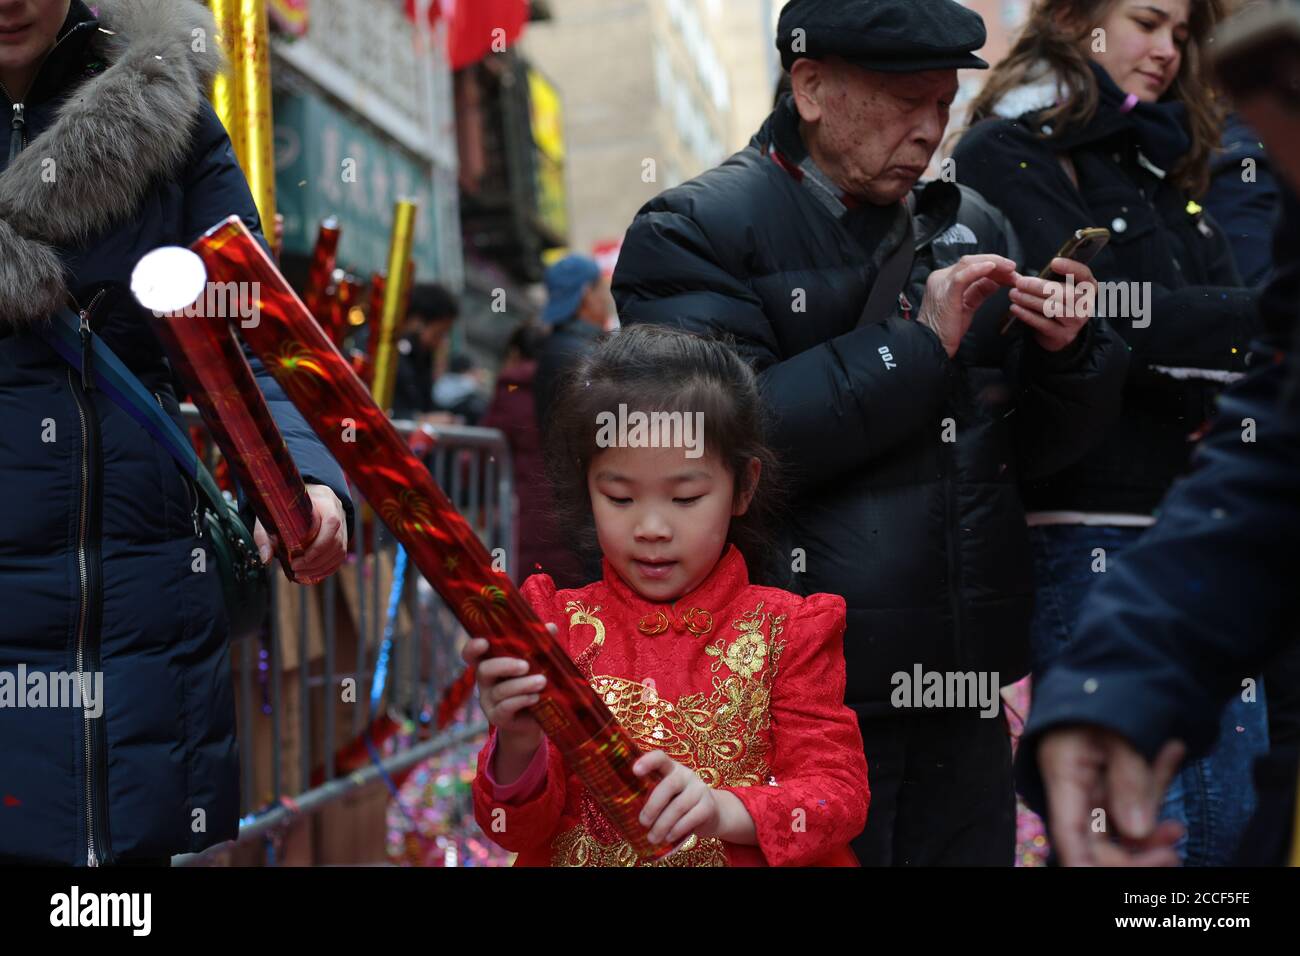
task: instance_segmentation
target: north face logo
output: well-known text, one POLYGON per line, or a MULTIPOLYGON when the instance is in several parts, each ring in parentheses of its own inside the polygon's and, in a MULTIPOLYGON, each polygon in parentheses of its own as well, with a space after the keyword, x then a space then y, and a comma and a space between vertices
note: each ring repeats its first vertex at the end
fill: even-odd
POLYGON ((976 245, 978 241, 973 231, 967 225, 956 223, 935 239, 935 243, 940 244, 952 245, 965 244, 976 245))

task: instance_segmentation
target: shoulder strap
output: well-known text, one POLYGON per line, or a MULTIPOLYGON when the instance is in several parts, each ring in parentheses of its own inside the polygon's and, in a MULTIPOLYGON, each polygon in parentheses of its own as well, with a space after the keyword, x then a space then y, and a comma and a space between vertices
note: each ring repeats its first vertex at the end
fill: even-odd
POLYGON ((883 264, 873 285, 858 323, 858 327, 879 323, 899 313, 899 298, 905 288, 914 261, 915 251, 914 229, 910 205, 911 197, 909 193, 908 202, 902 203, 907 219, 907 227, 898 247, 883 264))
MULTIPOLYGON (((98 336, 87 329, 93 359, 91 364, 95 384, 168 451, 186 475, 195 481, 219 516, 225 516, 227 509, 224 498, 207 468, 203 465, 187 437, 138 379, 98 336)), ((83 347, 79 319, 73 311, 65 307, 55 312, 50 325, 40 327, 42 336, 74 370, 83 374, 83 347)))

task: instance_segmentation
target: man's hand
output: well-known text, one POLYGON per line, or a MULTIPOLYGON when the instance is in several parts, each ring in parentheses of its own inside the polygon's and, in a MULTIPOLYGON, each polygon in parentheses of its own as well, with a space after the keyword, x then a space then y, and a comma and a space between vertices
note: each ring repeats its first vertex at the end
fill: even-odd
POLYGON ((993 254, 966 255, 952 266, 932 272, 928 277, 923 302, 916 320, 936 334, 950 358, 955 355, 977 311, 1001 286, 1014 286, 1020 277, 1012 260, 993 254))
MULTIPOLYGON (((348 545, 345 513, 342 503, 334 492, 324 484, 306 484, 313 508, 313 518, 311 543, 305 552, 291 565, 296 583, 305 585, 316 584, 334 572, 346 559, 348 545)), ((254 541, 265 565, 279 547, 278 535, 268 535, 259 518, 254 527, 254 541)))
POLYGON ((1054 258, 1049 266, 1060 276, 1074 276, 1073 292, 1064 281, 1049 281, 1035 277, 1020 276, 1010 294, 1011 314, 1033 330, 1035 340, 1045 351, 1058 352, 1072 344, 1095 312, 1097 289, 1095 278, 1087 265, 1070 259, 1054 258))
POLYGON ((1050 838, 1064 866, 1178 866, 1179 857, 1173 848, 1182 834, 1182 825, 1170 820, 1156 825, 1157 812, 1164 794, 1186 751, 1181 741, 1167 741, 1152 767, 1119 735, 1096 726, 1074 726, 1047 732, 1039 745, 1037 756, 1048 800, 1050 838))

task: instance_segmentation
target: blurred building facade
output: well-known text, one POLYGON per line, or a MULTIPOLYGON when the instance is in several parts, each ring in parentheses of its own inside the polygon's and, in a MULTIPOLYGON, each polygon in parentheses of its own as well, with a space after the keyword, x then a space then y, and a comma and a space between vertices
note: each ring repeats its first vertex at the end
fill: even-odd
MULTIPOLYGON (((1019 29, 1026 22, 1031 0, 963 0, 964 5, 979 13, 985 22, 988 41, 978 54, 992 65, 1007 53, 1019 29)), ((983 74, 987 71, 976 71, 983 74)))
POLYGON ((398 0, 313 0, 310 6, 273 4, 272 60, 278 208, 285 218, 284 253, 286 271, 295 274, 306 266, 321 220, 336 215, 342 225, 338 264, 364 278, 386 268, 394 205, 398 198, 414 198, 420 203, 413 253, 418 279, 460 288, 463 280, 452 77, 443 39, 426 19, 414 28, 398 0))
POLYGON ((589 253, 610 249, 620 241, 637 210, 651 197, 712 167, 745 143, 771 107, 773 61, 766 49, 772 42, 769 0, 549 0, 550 21, 533 24, 521 43, 522 52, 555 86, 564 105, 567 158, 569 249, 589 253))
MULTIPOLYGON (((987 33, 987 43, 977 54, 994 66, 1007 54, 1027 19, 1031 0, 963 0, 964 5, 979 13, 984 21, 987 33)), ((964 120, 966 107, 982 87, 989 71, 966 70, 959 73, 960 89, 953 111, 954 118, 964 120)))

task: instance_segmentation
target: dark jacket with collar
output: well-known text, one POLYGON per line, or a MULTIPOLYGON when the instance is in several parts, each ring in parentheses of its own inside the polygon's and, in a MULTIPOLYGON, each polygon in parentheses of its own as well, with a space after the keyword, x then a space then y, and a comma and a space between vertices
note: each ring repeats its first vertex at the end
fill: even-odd
POLYGON ((435 410, 436 406, 433 398, 434 376, 434 355, 422 346, 419 334, 411 333, 399 339, 397 345, 397 368, 392 406, 392 411, 394 419, 414 419, 435 410))
POLYGON ((1112 230, 1111 244, 1090 264, 1098 281, 1151 284, 1148 316, 1109 316, 1108 321, 1133 353, 1121 416, 1101 447, 1074 465, 1052 476, 1028 477, 1023 493, 1029 510, 1062 510, 1150 514, 1187 464, 1195 435, 1214 411, 1219 386, 1206 379, 1176 378, 1156 368, 1243 372, 1249 345, 1258 327, 1254 290, 1243 289, 1224 232, 1177 188, 1154 174, 1142 160, 1132 119, 1116 112, 1099 111, 1093 122, 1047 141, 1035 112, 1018 119, 991 118, 977 124, 964 135, 954 153, 958 181, 978 191, 1009 218, 1023 243, 1027 268, 1038 272, 1077 228, 1097 226, 1112 230), (1078 176, 1077 189, 1060 160, 1068 155, 1078 176))
POLYGON ((544 340, 538 351, 538 362, 534 385, 537 420, 540 427, 544 433, 556 395, 564 380, 564 376, 574 368, 582 357, 594 348, 603 334, 601 330, 575 316, 555 326, 544 340))
MULTIPOLYGON (((6 436, 0 443, 0 672, 99 671, 103 676, 102 715, 88 718, 81 708, 0 709, 0 859, 75 865, 155 858, 204 848, 237 835, 239 768, 225 611, 216 574, 193 572, 193 549, 212 547, 195 535, 195 490, 167 453, 102 391, 88 391, 33 327, 69 295, 87 309, 92 327, 178 421, 182 422, 162 349, 127 289, 138 258, 161 245, 184 245, 233 212, 257 230, 257 213, 226 136, 203 93, 217 65, 216 52, 195 51, 193 29, 214 37, 211 15, 193 0, 98 0, 99 20, 74 0, 64 31, 24 102, 24 125, 11 162, 11 124, 0 125, 0 408, 6 436)), ((351 509, 344 478, 335 462, 260 363, 254 363, 259 384, 303 478, 330 486, 351 509)))
MULTIPOLYGON (((769 148, 778 137, 785 155, 800 151, 790 99, 785 100, 745 149, 709 172, 654 199, 641 210, 625 238, 613 287, 623 323, 654 322, 730 338, 755 368, 773 416, 772 441, 797 482, 787 547, 802 549, 807 568, 784 583, 803 593, 841 593, 848 603, 848 703, 861 712, 888 713, 892 674, 913 669, 997 671, 1005 684, 1024 674, 1032 596, 1030 553, 1016 481, 1054 472, 1086 452, 1113 418, 1126 360, 1103 323, 1094 323, 1067 353, 1050 354, 1019 333, 996 334, 1006 297, 983 309, 953 361, 930 330, 897 315, 859 327, 859 319, 893 234, 892 216, 859 209, 840 219, 770 155, 769 148)), ((905 294, 919 308, 928 274, 978 250, 1021 258, 1007 220, 971 190, 937 181, 916 188, 916 258, 905 294)))

